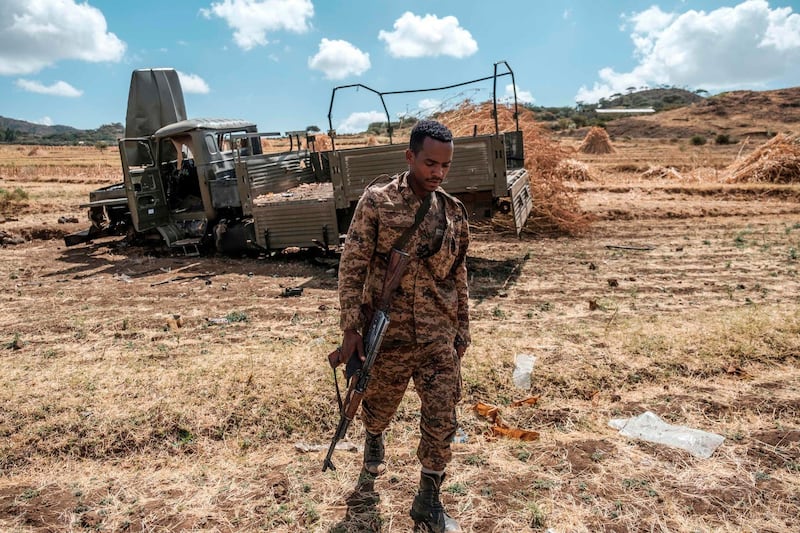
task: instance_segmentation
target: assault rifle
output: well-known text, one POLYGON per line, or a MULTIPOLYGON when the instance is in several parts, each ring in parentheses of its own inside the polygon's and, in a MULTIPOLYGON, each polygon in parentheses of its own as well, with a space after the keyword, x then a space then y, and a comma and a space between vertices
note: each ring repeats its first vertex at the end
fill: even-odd
MULTIPOLYGON (((336 383, 337 398, 339 405, 340 419, 323 464, 322 472, 329 469, 336 470, 331 459, 338 441, 344 438, 350 424, 355 417, 371 377, 371 371, 390 320, 388 313, 392 295, 397 288, 406 269, 410 258, 409 253, 393 248, 389 256, 387 270, 382 289, 378 307, 374 310, 368 327, 363 336, 365 359, 359 368, 354 368, 351 376, 349 370, 352 365, 348 364, 346 376, 349 380, 349 386, 343 403, 336 383)), ((341 351, 341 346, 328 355, 328 361, 333 370, 336 378, 336 368, 340 363, 339 355, 341 351)), ((350 359, 358 359, 358 354, 352 354, 350 359)), ((360 358, 356 363, 361 363, 360 358)))

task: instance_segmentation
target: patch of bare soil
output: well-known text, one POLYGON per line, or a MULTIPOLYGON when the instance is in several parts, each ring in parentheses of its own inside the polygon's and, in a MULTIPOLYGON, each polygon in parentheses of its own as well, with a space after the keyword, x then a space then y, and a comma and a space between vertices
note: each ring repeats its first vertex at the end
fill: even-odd
MULTIPOLYGON (((568 237, 527 230, 518 239, 505 218, 474 227, 469 259, 473 342, 463 363, 463 404, 458 417, 467 442, 457 443, 441 499, 466 531, 726 531, 792 531, 800 528, 800 406, 796 397, 800 386, 800 191, 797 184, 729 184, 713 178, 739 155, 734 147, 696 147, 638 139, 615 143, 616 154, 576 154, 593 178, 569 183, 584 209, 598 218, 584 236, 568 237), (650 410, 669 423, 717 433, 726 439, 709 459, 700 459, 683 450, 620 436, 607 422, 650 410), (499 406, 508 426, 539 433, 539 440, 528 442, 494 436, 488 422, 469 408, 479 401, 499 406), (517 353, 536 356, 530 388, 517 390, 511 378, 517 353), (697 178, 680 182, 641 173, 656 163, 697 178), (513 407, 515 401, 539 395, 538 402, 513 407)), ((336 451, 336 471, 321 472, 322 458, 338 421, 331 372, 324 357, 340 341, 335 269, 297 255, 255 258, 157 256, 112 237, 65 249, 59 233, 84 227, 81 223, 57 224, 60 216, 86 218, 79 207, 94 184, 87 182, 49 190, 39 180, 3 176, 1 186, 35 191, 27 208, 3 215, 0 230, 26 236, 23 243, 0 247, 0 472, 0 529, 10 531, 410 531, 408 511, 417 484, 418 399, 409 392, 387 434, 388 474, 374 481, 359 480, 360 452, 336 451), (302 451, 298 444, 322 445, 323 451, 302 451)), ((362 443, 359 419, 348 433, 351 443, 362 443)))

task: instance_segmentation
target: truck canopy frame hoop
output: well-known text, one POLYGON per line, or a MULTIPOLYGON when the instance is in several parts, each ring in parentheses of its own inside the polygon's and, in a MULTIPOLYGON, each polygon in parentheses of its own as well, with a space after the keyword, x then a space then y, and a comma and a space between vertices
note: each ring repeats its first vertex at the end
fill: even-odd
POLYGON ((335 150, 335 136, 332 121, 332 112, 337 91, 341 89, 362 88, 376 94, 380 99, 387 121, 387 128, 390 144, 393 144, 391 120, 385 101, 384 96, 391 95, 439 91, 477 83, 493 79, 493 112, 495 124, 495 134, 499 134, 499 127, 497 113, 497 78, 511 75, 514 101, 514 115, 516 131, 519 131, 518 106, 516 86, 513 71, 505 59, 494 63, 494 70, 493 75, 445 86, 432 88, 391 91, 379 91, 360 83, 337 86, 332 91, 328 114, 329 133, 331 137, 332 150, 335 150), (508 71, 498 73, 498 67, 501 63, 508 71))

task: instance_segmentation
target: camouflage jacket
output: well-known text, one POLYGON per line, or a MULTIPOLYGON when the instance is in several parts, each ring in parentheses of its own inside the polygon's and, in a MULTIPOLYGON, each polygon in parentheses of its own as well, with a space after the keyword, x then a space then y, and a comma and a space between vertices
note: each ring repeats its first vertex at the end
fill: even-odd
MULTIPOLYGON (((391 321, 384 338, 386 344, 421 343, 436 341, 451 343, 457 340, 465 345, 470 343, 466 257, 470 237, 466 211, 460 201, 439 188, 434 194, 429 211, 405 248, 412 258, 392 299, 389 313, 391 321)), ((339 293, 341 312, 341 328, 361 330, 369 317, 365 316, 363 303, 368 306, 377 305, 386 271, 388 256, 392 246, 406 229, 413 225, 415 215, 421 203, 407 183, 407 171, 394 176, 376 179, 365 191, 358 203, 347 236, 339 267, 339 293)))

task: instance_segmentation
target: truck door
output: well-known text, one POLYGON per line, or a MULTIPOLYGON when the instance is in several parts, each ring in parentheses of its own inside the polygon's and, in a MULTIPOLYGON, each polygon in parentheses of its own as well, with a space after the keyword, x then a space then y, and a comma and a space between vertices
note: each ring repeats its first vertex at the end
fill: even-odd
POLYGON ((530 177, 524 166, 524 147, 522 131, 505 132, 502 136, 505 155, 507 196, 510 200, 511 213, 513 217, 517 235, 519 236, 533 208, 533 201, 530 184, 530 177))
POLYGON ((508 194, 510 200, 511 214, 512 214, 517 235, 519 236, 533 208, 533 200, 530 185, 530 179, 527 170, 523 168, 510 171, 507 176, 508 194))
POLYGON ((123 169, 125 190, 134 227, 137 231, 142 232, 169 223, 169 209, 165 196, 164 185, 154 158, 150 144, 146 138, 120 139, 119 146, 123 169))

